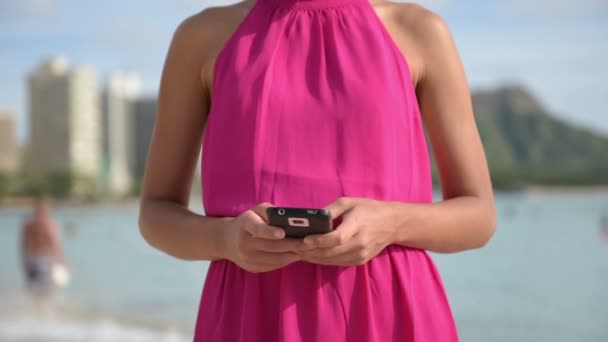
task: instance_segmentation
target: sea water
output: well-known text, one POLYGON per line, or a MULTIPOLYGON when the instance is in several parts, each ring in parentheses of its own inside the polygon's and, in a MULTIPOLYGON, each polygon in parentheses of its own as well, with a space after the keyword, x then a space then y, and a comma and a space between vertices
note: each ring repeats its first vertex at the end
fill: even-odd
MULTIPOLYGON (((608 241, 602 238, 599 225, 601 215, 608 214, 608 192, 549 192, 531 194, 527 193, 497 194, 499 221, 496 235, 488 246, 480 250, 450 255, 433 255, 442 275, 463 342, 551 341, 556 342, 608 342, 608 241)), ((152 248, 141 238, 137 225, 137 207, 135 203, 128 205, 113 205, 55 208, 54 214, 61 227, 66 253, 72 272, 71 286, 56 295, 54 307, 50 312, 38 312, 25 294, 19 259, 19 226, 29 213, 27 209, 0 209, 0 341, 190 341, 192 337, 200 294, 208 263, 178 261, 152 248)), ((194 210, 201 212, 200 205, 195 205, 194 210)))

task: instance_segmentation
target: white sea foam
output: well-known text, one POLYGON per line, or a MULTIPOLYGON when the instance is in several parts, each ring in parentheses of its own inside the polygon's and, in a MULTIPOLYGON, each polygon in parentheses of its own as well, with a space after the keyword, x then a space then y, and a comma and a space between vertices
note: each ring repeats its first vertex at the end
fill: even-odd
POLYGON ((176 331, 130 326, 106 319, 102 320, 81 321, 69 318, 49 318, 23 315, 11 317, 0 317, 0 341, 10 341, 73 342, 152 342, 179 342, 192 340, 176 331))

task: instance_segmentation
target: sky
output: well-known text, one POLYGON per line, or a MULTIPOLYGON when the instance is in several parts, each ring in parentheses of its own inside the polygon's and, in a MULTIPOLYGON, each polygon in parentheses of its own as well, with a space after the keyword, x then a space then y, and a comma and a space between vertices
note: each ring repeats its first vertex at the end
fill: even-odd
MULTIPOLYGON (((471 88, 496 87, 505 84, 518 84, 527 87, 553 112, 561 118, 604 134, 608 134, 608 0, 501 0, 424 0, 418 2, 442 16, 449 25, 463 60, 471 88)), ((206 7, 233 3, 227 0, 164 0, 130 1, 108 0, 101 1, 53 0, 0 0, 0 110, 7 109, 16 112, 20 140, 26 139, 28 130, 26 80, 28 74, 43 60, 51 56, 63 55, 74 65, 88 65, 96 68, 100 84, 114 71, 133 71, 141 75, 144 91, 149 94, 156 93, 163 63, 173 31, 182 20, 206 7)))

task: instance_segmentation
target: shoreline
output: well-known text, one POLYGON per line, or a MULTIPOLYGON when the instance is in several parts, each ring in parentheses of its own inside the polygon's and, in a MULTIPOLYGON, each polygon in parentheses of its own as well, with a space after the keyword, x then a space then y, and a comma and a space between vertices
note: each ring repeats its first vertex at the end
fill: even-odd
MULTIPOLYGON (((608 194, 608 185, 586 186, 567 186, 562 185, 558 186, 528 186, 520 191, 514 191, 529 194, 591 194, 589 193, 598 194, 608 194)), ((495 190, 495 192, 504 192, 499 190, 495 190)))
MULTIPOLYGON (((125 197, 123 198, 107 198, 96 200, 88 200, 76 198, 51 198, 52 206, 60 208, 64 207, 71 208, 82 208, 84 209, 92 207, 98 208, 103 207, 107 208, 120 207, 125 207, 130 208, 139 206, 140 197, 125 197)), ((35 197, 27 196, 19 196, 21 197, 0 198, 0 210, 5 209, 11 209, 30 208, 35 201, 35 197)), ((192 194, 190 198, 190 206, 196 206, 201 200, 202 194, 192 194)))
MULTIPOLYGON (((506 195, 582 195, 587 194, 600 195, 604 194, 608 195, 608 185, 583 186, 577 185, 570 186, 566 185, 544 186, 531 185, 518 189, 514 189, 494 188, 495 194, 506 195)), ((107 198, 96 200, 88 200, 76 198, 52 199, 54 207, 82 208, 99 207, 138 207, 140 198, 132 195, 131 197, 113 198, 107 198)), ((0 198, 0 210, 5 209, 11 209, 30 208, 35 198, 30 196, 21 196, 17 197, 0 198)), ((199 193, 192 193, 190 199, 190 207, 198 205, 202 195, 199 193)), ((440 193, 439 185, 435 185, 435 193, 440 193)))

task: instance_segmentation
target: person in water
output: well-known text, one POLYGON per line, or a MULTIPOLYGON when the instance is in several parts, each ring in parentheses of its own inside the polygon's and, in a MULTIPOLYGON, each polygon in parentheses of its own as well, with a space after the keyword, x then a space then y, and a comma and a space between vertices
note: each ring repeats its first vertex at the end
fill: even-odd
POLYGON ((603 214, 600 219, 600 235, 603 240, 608 241, 608 214, 603 214))
POLYGON ((22 228, 21 237, 21 250, 22 262, 27 288, 30 293, 40 299, 47 299, 50 297, 57 286, 65 285, 68 277, 67 264, 61 240, 60 232, 56 223, 51 216, 49 199, 45 197, 39 197, 36 200, 32 217, 25 221, 22 228))

